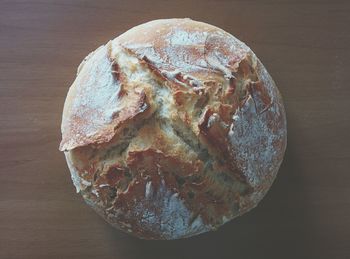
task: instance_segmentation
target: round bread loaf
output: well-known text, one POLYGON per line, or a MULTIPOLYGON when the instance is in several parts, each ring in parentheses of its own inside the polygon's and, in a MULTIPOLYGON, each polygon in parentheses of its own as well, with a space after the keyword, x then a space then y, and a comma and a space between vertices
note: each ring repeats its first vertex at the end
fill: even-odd
POLYGON ((70 88, 65 102, 62 124, 62 140, 59 150, 64 151, 74 185, 88 204, 113 226, 140 238, 149 239, 175 239, 188 237, 212 230, 255 207, 269 189, 281 164, 286 146, 286 117, 281 97, 272 79, 262 64, 250 48, 230 34, 214 26, 188 19, 166 19, 148 22, 133 28, 89 54, 79 66, 76 79, 70 88))

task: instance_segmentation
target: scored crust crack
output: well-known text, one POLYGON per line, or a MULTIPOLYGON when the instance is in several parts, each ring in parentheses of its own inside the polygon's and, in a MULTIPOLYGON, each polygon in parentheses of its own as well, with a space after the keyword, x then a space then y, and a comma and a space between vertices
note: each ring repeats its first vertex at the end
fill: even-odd
POLYGON ((243 43, 217 27, 187 19, 169 19, 154 21, 135 27, 90 54, 79 67, 77 77, 68 94, 63 112, 61 149, 65 154, 74 184, 87 203, 112 225, 137 237, 148 239, 174 239, 188 237, 214 229, 253 208, 264 196, 274 180, 283 157, 286 145, 286 121, 282 101, 274 82, 253 52, 243 43))

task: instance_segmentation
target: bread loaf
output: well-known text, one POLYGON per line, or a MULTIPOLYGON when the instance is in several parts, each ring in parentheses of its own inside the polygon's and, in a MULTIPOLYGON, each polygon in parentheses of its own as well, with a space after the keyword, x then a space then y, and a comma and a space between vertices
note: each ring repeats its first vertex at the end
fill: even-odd
POLYGON ((148 22, 133 28, 89 54, 79 66, 76 79, 69 90, 64 107, 62 123, 62 140, 59 150, 64 151, 74 185, 88 204, 113 226, 140 238, 149 239, 175 239, 188 237, 215 229, 232 219, 254 208, 270 188, 280 166, 286 146, 286 117, 281 97, 272 79, 256 55, 243 43, 228 33, 214 26, 188 19, 167 19, 148 22))

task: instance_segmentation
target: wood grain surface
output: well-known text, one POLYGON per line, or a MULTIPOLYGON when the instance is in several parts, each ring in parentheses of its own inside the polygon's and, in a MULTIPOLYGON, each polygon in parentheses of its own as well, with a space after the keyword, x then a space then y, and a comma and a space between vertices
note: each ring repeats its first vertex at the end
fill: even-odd
POLYGON ((260 258, 350 258, 350 79, 350 0, 259 0, 147 1, 100 1, 0 0, 0 258, 163 258, 260 258), (251 47, 266 66, 276 82, 284 98, 288 121, 288 147, 284 161, 273 187, 257 208, 214 232, 183 240, 171 241, 149 241, 139 240, 113 229, 91 210, 75 192, 63 155, 59 150, 61 113, 68 88, 75 77, 78 64, 89 52, 133 26, 155 18, 188 17, 216 25, 235 35, 251 47))

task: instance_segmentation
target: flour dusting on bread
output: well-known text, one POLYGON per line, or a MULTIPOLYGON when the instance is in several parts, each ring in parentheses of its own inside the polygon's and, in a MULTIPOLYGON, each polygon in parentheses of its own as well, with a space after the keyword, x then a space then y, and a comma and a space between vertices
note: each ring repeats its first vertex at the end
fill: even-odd
POLYGON ((267 192, 276 176, 286 147, 286 119, 281 97, 272 79, 260 61, 246 45, 228 33, 216 27, 187 19, 170 19, 153 21, 133 28, 90 54, 79 67, 77 78, 71 87, 66 100, 62 123, 62 141, 59 149, 65 152, 74 185, 88 204, 113 226, 137 237, 148 239, 175 239, 188 237, 216 229, 232 219, 254 208, 267 192))

